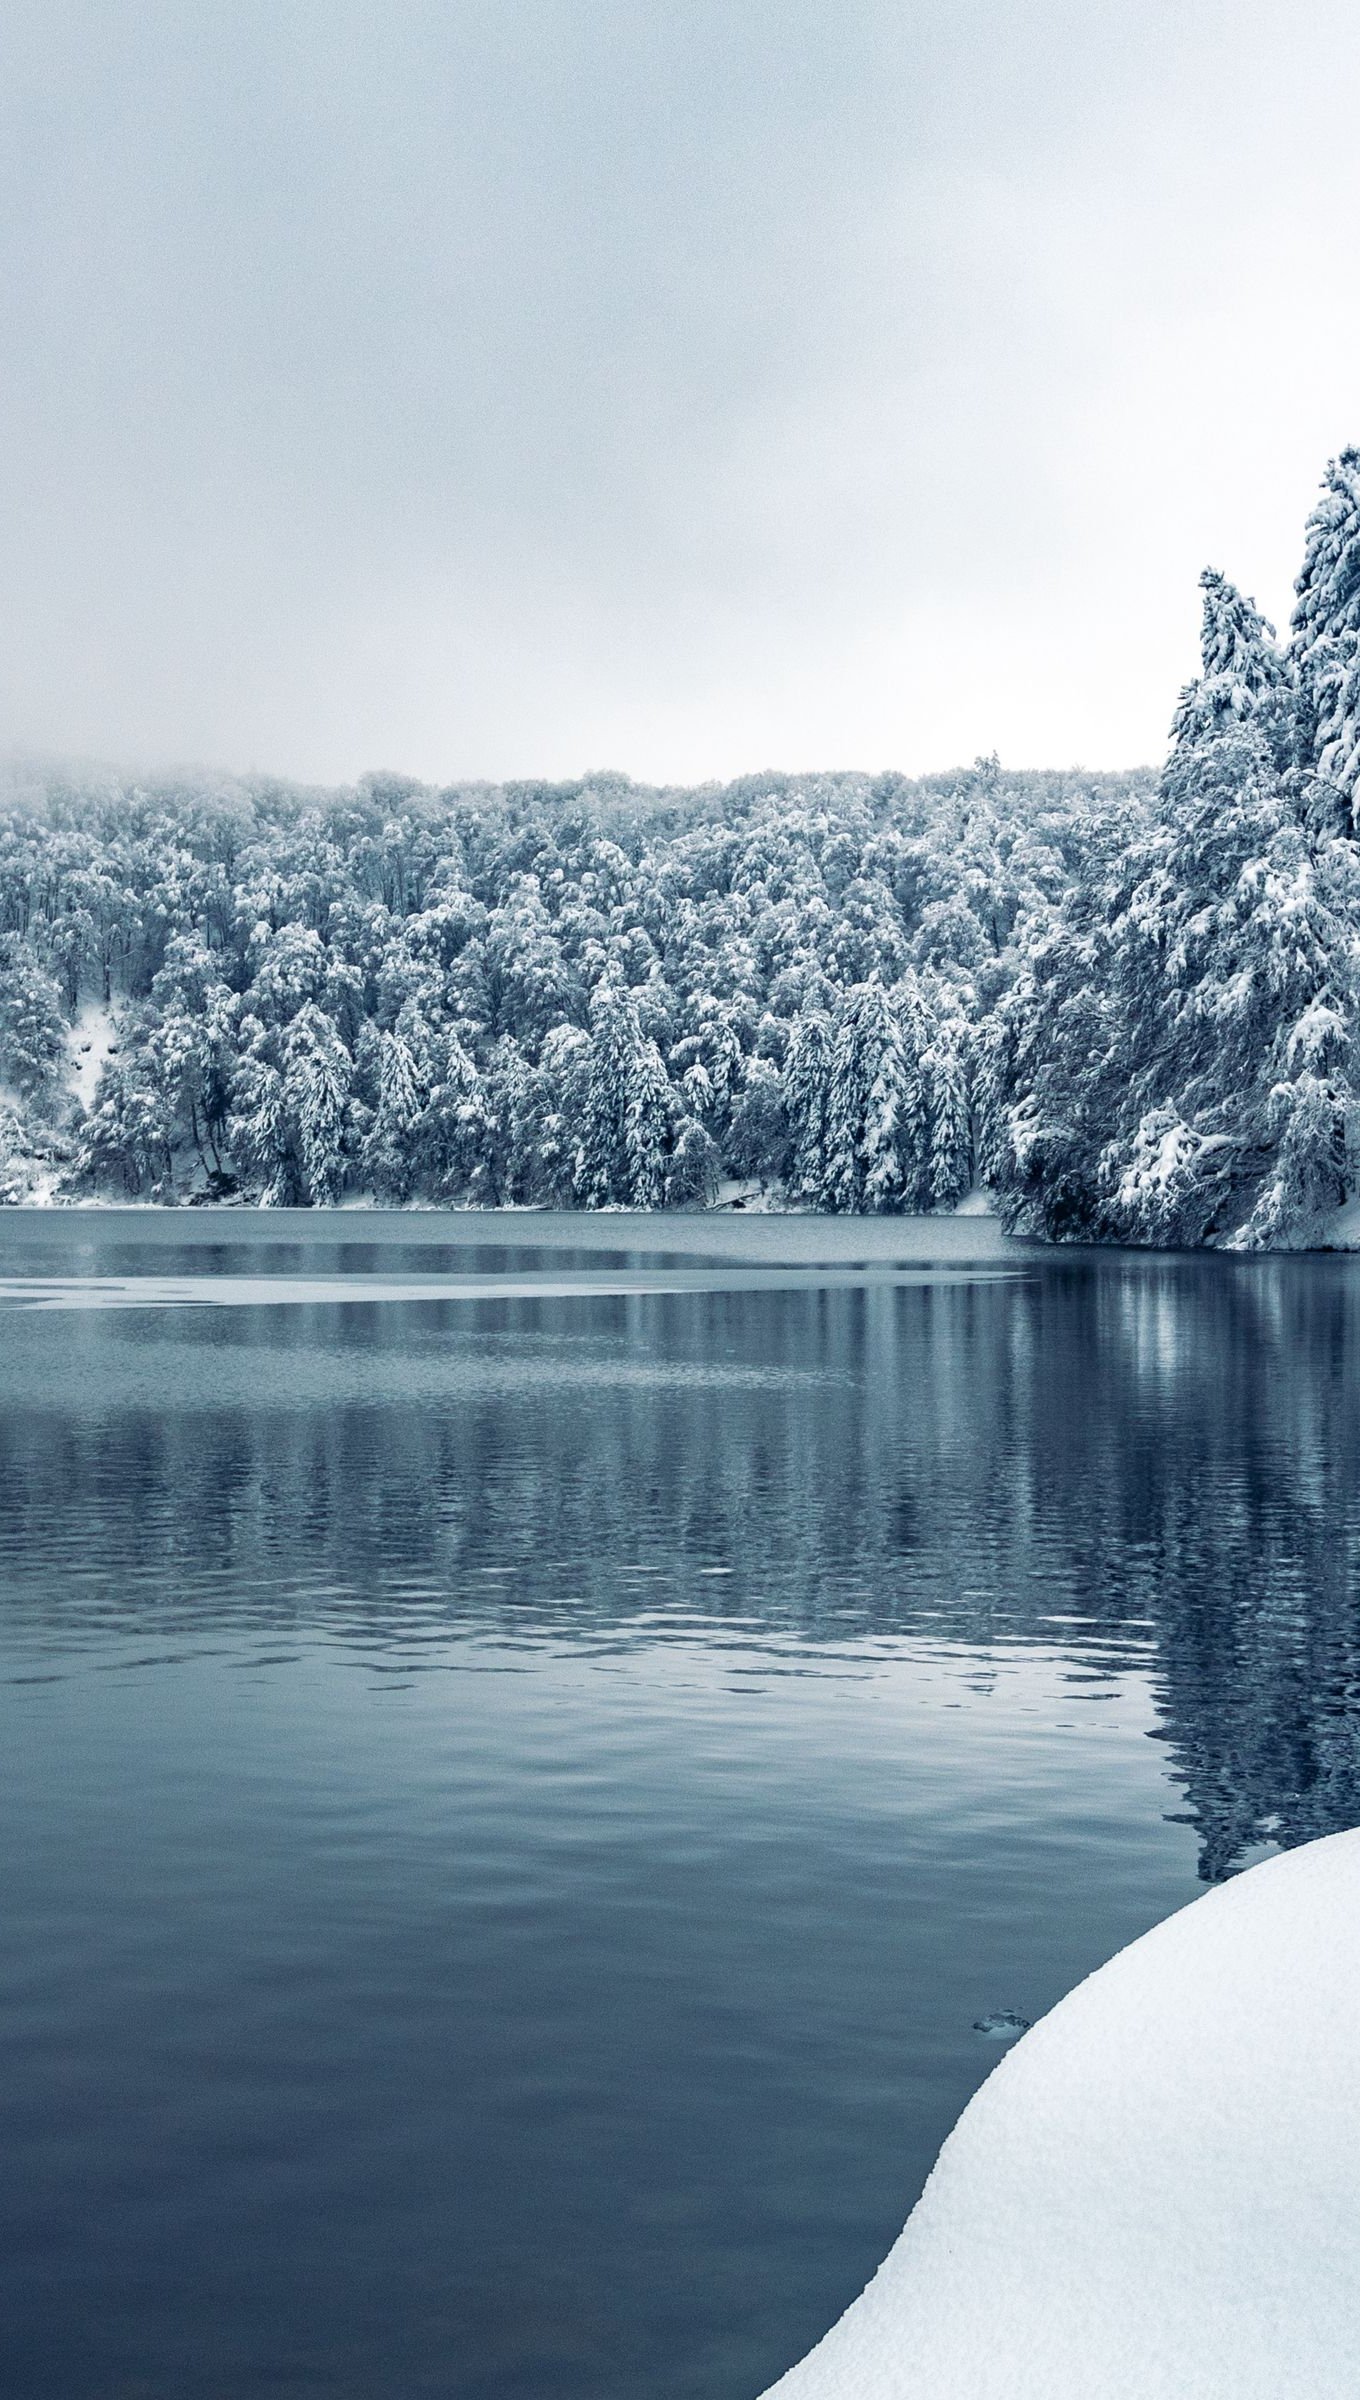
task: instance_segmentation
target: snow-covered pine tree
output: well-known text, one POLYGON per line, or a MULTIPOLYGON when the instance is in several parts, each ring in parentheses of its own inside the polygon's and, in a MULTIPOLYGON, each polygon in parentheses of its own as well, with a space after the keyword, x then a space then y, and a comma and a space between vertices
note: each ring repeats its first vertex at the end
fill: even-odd
POLYGON ((997 1193, 1007 1228, 1059 1240, 1099 1238, 1101 1152, 1126 1100, 1133 1065, 1128 1053, 1131 1023, 1120 972, 1129 896, 1078 888, 1063 909, 1028 920, 1018 979, 989 1015, 978 1041, 978 1166, 983 1181, 997 1193))
POLYGON ((1234 1246, 1246 1249, 1285 1249, 1307 1246, 1325 1234, 1328 1217, 1354 1182, 1360 1113, 1353 1077, 1353 1006, 1343 1014, 1329 997, 1312 1002, 1288 1031, 1283 1046, 1283 1074, 1269 1086, 1261 1116, 1262 1128, 1272 1143, 1269 1168, 1258 1191, 1252 1214, 1236 1236, 1234 1246))
POLYGON ((345 1172, 344 1139, 354 1064, 333 1023, 313 1002, 305 1003, 288 1027, 285 1044, 284 1096, 295 1126, 297 1156, 301 1168, 305 1200, 314 1205, 332 1205, 339 1194, 345 1172))
POLYGON ((628 1067, 625 1110, 625 1146, 627 1197, 630 1207, 655 1210, 664 1204, 667 1168, 673 1134, 674 1096, 656 1043, 640 1038, 628 1067))
POLYGON ((26 1099, 52 1092, 67 1057, 66 1029, 57 985, 43 969, 25 941, 12 936, 0 942, 0 1083, 26 1099))
POLYGON ((1289 663, 1278 646, 1273 625, 1218 570, 1206 568, 1200 578, 1203 600, 1201 638, 1202 672, 1180 695, 1172 719, 1172 743, 1175 748, 1194 747, 1248 717, 1261 721, 1281 768, 1288 764, 1293 744, 1293 677, 1289 663))
POLYGON ((26 1180, 23 1171, 24 1130, 18 1113, 10 1103, 0 1101, 0 1207, 18 1204, 25 1196, 26 1180))
POLYGON ((376 1193, 400 1203, 410 1198, 418 1169, 417 1142, 426 1096, 412 1049, 401 1031, 395 1029, 379 1036, 378 1101, 373 1123, 364 1142, 364 1168, 376 1193))
POLYGON ((212 1171, 219 1176, 223 1170, 233 1068, 236 1050, 239 1000, 224 984, 215 983, 206 990, 198 1019, 196 1107, 200 1114, 202 1134, 212 1161, 212 1171))
POLYGON ((264 1029, 257 1020, 246 1018, 241 1029, 249 1045, 238 1063, 232 1086, 232 1109, 227 1128, 233 1157, 259 1190, 261 1206, 300 1205, 305 1195, 281 1073, 264 1051, 264 1029))
POLYGON ((677 1126, 673 1149, 667 1163, 665 1205, 684 1208, 709 1205, 716 1196, 721 1175, 722 1158, 703 1124, 693 1117, 682 1117, 677 1126))
POLYGON ((603 978, 592 993, 590 1007, 590 1055, 582 1118, 577 1141, 574 1179, 577 1197, 583 1206, 594 1208, 632 1204, 634 1171, 642 1164, 646 1137, 641 1125, 636 1139, 630 1138, 629 1117, 643 1044, 637 1013, 628 993, 603 978))
MULTIPOLYGON (((1354 798, 1321 763, 1317 721, 1318 659, 1331 636, 1318 631, 1314 656, 1297 640, 1286 663, 1298 684, 1281 692, 1273 653, 1248 682, 1244 705, 1231 713, 1205 712, 1191 738, 1174 746, 1161 779, 1166 828, 1152 840, 1152 870, 1134 890, 1121 963, 1131 1060, 1130 1096, 1147 1101, 1130 1151, 1112 1143, 1105 1165, 1106 1184, 1116 1175, 1109 1229, 1140 1240, 1226 1240, 1239 1247, 1289 1247, 1314 1238, 1324 1215, 1342 1198, 1353 1111, 1349 1029, 1355 1011, 1360 867, 1354 844, 1336 831, 1351 824, 1354 798), (1318 806, 1318 783, 1334 793, 1335 806, 1318 806)), ((1332 506, 1310 520, 1307 619, 1315 629, 1323 623, 1320 515, 1331 529, 1332 594, 1342 617, 1345 553, 1334 467, 1332 506)), ((1259 661, 1264 644, 1252 626, 1246 644, 1259 661)), ((1213 660, 1206 638, 1206 690, 1213 660)))
POLYGON ((74 1182, 106 1188, 110 1183, 132 1196, 173 1196, 172 1115, 144 1057, 110 1057, 101 1074, 92 1109, 84 1120, 73 1169, 74 1182))
MULTIPOLYGON (((525 1128, 535 1076, 512 1037, 506 1035, 492 1045, 487 1055, 475 1061, 466 1041, 459 1045, 475 1080, 464 1085, 465 1098, 455 1106, 451 1130, 453 1151, 462 1155, 461 1187, 449 1181, 448 1197, 457 1191, 475 1206, 498 1206, 541 1198, 524 1171, 526 1152, 525 1128)), ((428 1149, 435 1114, 433 1106, 422 1120, 419 1138, 428 1149)))
POLYGON ((1336 796, 1338 817, 1350 829, 1360 821, 1360 449, 1349 447, 1327 466, 1321 497, 1307 520, 1304 564, 1297 582, 1290 651, 1300 687, 1306 746, 1305 764, 1336 796))
POLYGON ((961 1019, 953 1018, 940 1021, 925 1061, 931 1099, 931 1119, 928 1182, 930 1207, 954 1208, 969 1190, 972 1181, 973 1147, 968 1073, 967 1028, 961 1019))
POLYGON ((173 1150, 188 1151, 209 1180, 209 1188, 220 1187, 224 1175, 228 1117, 237 1042, 238 999, 222 979, 217 963, 196 937, 177 934, 167 940, 163 962, 152 983, 150 1008, 127 1028, 136 1034, 136 1048, 163 1100, 173 1150))
POLYGON ((693 996, 687 1012, 690 1027, 671 1047, 668 1061, 672 1074, 679 1079, 688 1112, 700 1118, 720 1146, 724 1140, 736 1096, 741 1086, 745 1063, 741 1039, 734 1021, 740 1005, 718 1000, 707 992, 693 996))
POLYGON ((872 981, 853 986, 842 1001, 833 1038, 826 1126, 826 1202, 836 1210, 849 1213, 883 1213, 913 1205, 924 1159, 926 1113, 917 1058, 904 1042, 900 1020, 882 983, 872 981))
POLYGON ((518 1079, 510 1096, 509 1173, 513 1197, 551 1207, 570 1207, 575 1197, 574 1173, 577 1130, 582 1120, 588 1086, 591 1048, 588 1034, 576 1025, 561 1025, 547 1035, 537 1066, 518 1079))
POLYGON ((727 1153, 731 1170, 740 1177, 758 1177, 763 1184, 783 1177, 788 1166, 789 1136, 785 1112, 783 1082, 778 1066, 768 1057, 754 1056, 746 1063, 745 1083, 732 1112, 728 1130, 727 1153))
POLYGON ((450 1028, 444 1039, 438 1079, 430 1094, 426 1125, 433 1171, 441 1197, 457 1198, 474 1195, 480 1171, 490 1149, 495 1128, 494 1114, 482 1075, 458 1029, 450 1028))
POLYGON ((813 1008, 797 1016, 793 1021, 783 1073, 784 1103, 790 1138, 789 1194, 791 1198, 816 1206, 822 1204, 827 1180, 826 1135, 832 1047, 830 1020, 824 1009, 813 1008))
POLYGON ((1010 1110, 1017 1092, 1016 1056, 1027 1022, 1028 978, 1021 978, 999 1006, 989 1012, 973 1030, 972 1092, 975 1138, 975 1173, 983 1186, 994 1186, 1005 1180, 1014 1165, 1010 1135, 1010 1110))
POLYGON ((833 1022, 827 1086, 823 1176, 819 1204, 837 1213, 861 1213, 864 1206, 863 1126, 869 1086, 878 1059, 872 1020, 882 1002, 882 987, 854 987, 841 997, 833 1022), (879 999, 867 1003, 871 1024, 862 1028, 860 1020, 866 1008, 864 995, 873 988, 879 999))
POLYGON ((901 1065, 896 1105, 895 1147, 898 1164, 899 1196, 896 1204, 906 1210, 925 1211, 932 1205, 932 1147, 935 1110, 929 1062, 938 1030, 938 1019, 914 971, 909 968, 892 989, 891 1004, 898 1028, 901 1065))

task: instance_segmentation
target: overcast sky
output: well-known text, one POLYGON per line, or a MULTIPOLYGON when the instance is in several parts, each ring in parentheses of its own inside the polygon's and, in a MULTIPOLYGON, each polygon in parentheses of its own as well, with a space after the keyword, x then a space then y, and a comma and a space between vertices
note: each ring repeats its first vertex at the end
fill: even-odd
POLYGON ((192 761, 330 780, 381 765, 436 779, 623 769, 642 779, 695 779, 765 766, 939 769, 996 747, 1005 764, 1122 765, 1160 756, 1176 689, 1195 664, 1199 567, 1212 561, 1285 619, 1307 510, 1326 459, 1360 431, 1360 8, 1335 0, 380 0, 8 0, 0 16, 0 743, 151 764, 192 761))

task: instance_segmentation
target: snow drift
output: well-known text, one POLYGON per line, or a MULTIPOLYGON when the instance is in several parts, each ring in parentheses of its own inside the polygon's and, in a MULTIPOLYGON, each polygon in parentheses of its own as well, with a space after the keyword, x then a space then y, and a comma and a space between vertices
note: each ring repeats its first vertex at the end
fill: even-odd
POLYGON ((1126 1949, 1067 1998, 1008 2054, 962 2114, 900 2239, 867 2290, 809 2356, 778 2381, 765 2400, 1118 2400, 1352 2400, 1360 2386, 1360 1832, 1345 1832, 1268 1861, 1202 1897, 1126 1949))

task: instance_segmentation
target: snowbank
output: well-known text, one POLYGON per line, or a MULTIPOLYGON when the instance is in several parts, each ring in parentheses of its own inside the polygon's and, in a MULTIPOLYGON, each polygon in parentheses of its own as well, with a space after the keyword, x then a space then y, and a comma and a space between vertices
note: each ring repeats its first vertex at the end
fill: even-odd
POLYGON ((1360 1832, 1347 1832, 1270 1860, 1201 1898, 1125 1950, 1066 1999, 1007 2055, 964 2112, 901 2236, 872 2284, 812 2353, 772 2387, 769 2400, 1169 2400, 1354 2400, 1360 2389, 1360 1832))

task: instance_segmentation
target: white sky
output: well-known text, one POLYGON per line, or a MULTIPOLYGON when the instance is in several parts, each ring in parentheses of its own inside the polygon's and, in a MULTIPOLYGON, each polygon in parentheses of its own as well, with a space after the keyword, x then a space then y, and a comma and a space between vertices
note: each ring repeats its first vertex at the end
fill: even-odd
POLYGON ((695 779, 769 765, 943 768, 996 746, 1006 764, 1125 765, 1160 755, 1177 688, 1196 663, 1199 567, 1217 563, 1284 621, 1308 508, 1327 457, 1360 434, 1360 7, 1335 0, 441 0, 8 0, 0 16, 0 744, 157 764, 190 760, 328 779, 386 766, 437 779, 622 768, 643 779, 695 779))

